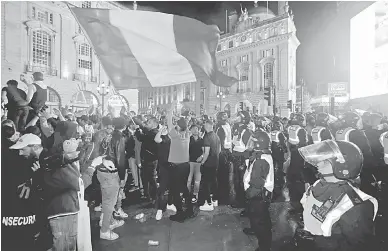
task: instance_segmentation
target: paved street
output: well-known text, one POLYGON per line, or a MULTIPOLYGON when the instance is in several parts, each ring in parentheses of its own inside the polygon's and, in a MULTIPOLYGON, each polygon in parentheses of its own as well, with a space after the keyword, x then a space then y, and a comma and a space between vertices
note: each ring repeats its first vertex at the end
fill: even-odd
MULTIPOLYGON (((155 219, 156 209, 143 208, 139 205, 123 208, 130 216, 125 225, 114 230, 121 236, 118 240, 114 241, 99 240, 99 234, 98 219, 99 213, 93 213, 94 219, 92 222, 93 250, 98 251, 127 251, 131 250, 140 251, 146 250, 175 251, 183 251, 187 250, 194 251, 232 251, 237 250, 246 251, 255 250, 257 247, 257 242, 254 237, 246 236, 242 231, 243 228, 249 226, 249 219, 239 217, 240 209, 236 209, 226 206, 217 207, 213 212, 202 212, 197 211, 198 215, 194 218, 189 220, 184 223, 177 223, 169 220, 168 216, 175 213, 168 211, 165 213, 162 220, 158 222, 155 219), (141 212, 145 213, 146 221, 142 222, 134 219, 134 216, 141 212), (159 246, 148 246, 148 240, 159 241, 159 246)), ((273 251, 284 250, 284 246, 291 240, 296 223, 290 219, 288 214, 289 206, 289 202, 276 202, 271 205, 271 216, 273 224, 273 251)))

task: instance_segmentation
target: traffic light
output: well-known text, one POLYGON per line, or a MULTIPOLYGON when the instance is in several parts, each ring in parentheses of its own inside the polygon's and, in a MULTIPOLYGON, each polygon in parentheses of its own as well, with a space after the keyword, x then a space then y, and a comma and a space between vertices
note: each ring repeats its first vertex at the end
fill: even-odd
POLYGON ((292 100, 288 100, 287 103, 287 108, 289 108, 292 112, 293 103, 292 105, 292 100))
POLYGON ((240 102, 240 107, 239 105, 240 111, 243 111, 243 102, 240 102))
POLYGON ((268 106, 271 106, 271 87, 265 87, 264 90, 264 99, 268 101, 268 106))

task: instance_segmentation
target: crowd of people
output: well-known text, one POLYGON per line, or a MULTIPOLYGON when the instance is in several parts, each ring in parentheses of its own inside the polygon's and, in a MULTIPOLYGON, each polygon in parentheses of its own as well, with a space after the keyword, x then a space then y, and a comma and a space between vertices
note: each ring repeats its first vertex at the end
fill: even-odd
POLYGON ((300 214, 305 228, 297 230, 296 239, 300 246, 310 245, 308 250, 365 250, 374 233, 375 216, 387 208, 384 201, 377 200, 381 191, 386 195, 388 152, 388 120, 380 114, 366 112, 361 115, 353 111, 346 112, 337 118, 326 113, 291 114, 290 118, 252 114, 248 111, 240 111, 232 117, 221 111, 213 118, 206 116, 196 117, 192 114, 177 116, 174 112, 175 102, 165 113, 156 115, 137 115, 133 112, 123 111, 118 118, 110 114, 104 116, 96 114, 77 117, 68 109, 55 109, 52 115, 45 110, 43 75, 34 74, 35 81, 26 97, 17 90, 17 80, 10 80, 2 91, 2 99, 6 100, 7 117, 2 117, 2 237, 2 246, 7 250, 74 250, 81 245, 79 238, 80 205, 84 197, 84 191, 93 188, 88 199, 93 201, 95 211, 101 211, 100 222, 100 239, 115 240, 120 236, 112 230, 124 225, 128 215, 122 208, 122 202, 130 192, 139 191, 143 199, 153 203, 155 210, 155 220, 161 220, 166 210, 176 211, 169 219, 181 223, 195 216, 197 205, 200 211, 212 211, 220 204, 243 209, 240 215, 249 217, 251 227, 244 229, 244 233, 257 236, 260 251, 271 250, 272 226, 269 210, 270 202, 282 196, 284 189, 288 190, 294 213, 300 214), (46 249, 38 242, 47 231, 52 237, 46 249))

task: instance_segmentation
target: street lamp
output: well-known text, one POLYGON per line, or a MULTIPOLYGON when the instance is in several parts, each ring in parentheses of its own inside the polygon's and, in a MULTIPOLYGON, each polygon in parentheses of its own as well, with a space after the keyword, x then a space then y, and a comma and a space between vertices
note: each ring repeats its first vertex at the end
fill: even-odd
POLYGON ((106 86, 104 82, 100 83, 97 87, 97 91, 102 97, 102 117, 104 114, 104 100, 105 96, 109 94, 110 90, 110 83, 106 86))
POLYGON ((225 94, 220 90, 217 92, 217 98, 219 98, 220 106, 220 113, 222 110, 222 99, 226 98, 225 94))

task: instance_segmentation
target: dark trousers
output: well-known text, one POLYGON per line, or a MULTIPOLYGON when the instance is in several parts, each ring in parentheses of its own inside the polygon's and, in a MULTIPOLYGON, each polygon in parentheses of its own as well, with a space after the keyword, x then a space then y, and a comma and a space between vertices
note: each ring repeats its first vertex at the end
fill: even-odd
MULTIPOLYGON (((170 164, 171 163, 158 161, 158 181, 159 185, 157 189, 156 206, 158 210, 165 210, 167 205, 166 194, 166 192, 169 188, 170 191, 171 178, 171 168, 170 164)), ((173 203, 172 198, 172 194, 169 190, 168 197, 168 203, 171 204, 173 203)))
POLYGON ((286 178, 287 176, 287 185, 289 192, 291 202, 293 205, 295 210, 296 209, 301 209, 301 206, 300 201, 305 191, 304 179, 303 174, 304 165, 304 161, 303 159, 296 148, 291 150, 291 161, 290 166, 287 171, 286 178))
POLYGON ((190 167, 189 162, 185 162, 187 163, 181 163, 177 164, 175 163, 171 163, 171 177, 170 175, 171 181, 171 191, 173 199, 173 202, 177 210, 177 212, 182 212, 183 210, 182 199, 180 195, 182 192, 185 199, 186 207, 187 205, 187 210, 192 211, 192 205, 190 197, 190 194, 187 186, 187 182, 190 171, 190 167))
POLYGON ((248 214, 250 221, 250 225, 254 232, 258 240, 260 251, 270 251, 271 247, 272 237, 272 225, 269 211, 269 207, 270 203, 264 201, 259 197, 255 197, 248 200, 248 214))
POLYGON ((97 178, 97 172, 94 172, 92 179, 92 183, 90 186, 85 189, 85 197, 87 197, 87 200, 90 201, 94 201, 96 206, 100 205, 102 201, 102 199, 101 188, 100 183, 97 178))
POLYGON ((219 155, 218 178, 217 176, 218 182, 218 197, 219 203, 225 204, 229 204, 232 202, 229 195, 230 195, 230 190, 231 188, 229 180, 230 173, 232 169, 231 170, 232 160, 232 155, 230 151, 228 150, 222 150, 219 155))
POLYGON ((22 132, 24 132, 26 124, 27 124, 27 120, 29 112, 29 108, 27 107, 21 107, 17 108, 12 108, 8 110, 8 119, 12 120, 14 123, 17 130, 17 131, 22 132))
POLYGON ((158 162, 157 160, 153 161, 148 161, 142 160, 142 165, 141 176, 143 184, 144 190, 144 195, 149 198, 153 200, 155 200, 156 196, 157 186, 157 168, 158 162))
POLYGON ((201 185, 199 185, 203 188, 202 191, 201 201, 207 201, 208 203, 212 203, 212 199, 214 200, 218 200, 218 188, 217 171, 218 167, 216 165, 214 166, 208 166, 202 165, 201 168, 201 185))
POLYGON ((240 206, 244 206, 245 204, 245 193, 243 185, 243 177, 246 169, 244 156, 240 155, 236 155, 234 156, 233 157, 233 167, 232 165, 233 171, 233 186, 234 190, 235 191, 231 192, 235 194, 233 204, 239 205, 240 206))

